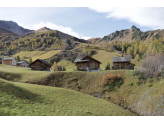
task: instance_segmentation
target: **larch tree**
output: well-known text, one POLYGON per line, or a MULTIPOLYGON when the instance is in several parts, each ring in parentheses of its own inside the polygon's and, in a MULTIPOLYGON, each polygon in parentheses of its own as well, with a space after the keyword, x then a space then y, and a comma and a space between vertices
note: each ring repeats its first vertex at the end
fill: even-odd
POLYGON ((135 57, 135 60, 140 61, 140 57, 138 53, 135 57))
POLYGON ((54 71, 58 71, 58 69, 56 61, 54 61, 54 63, 52 67, 53 72, 54 71))

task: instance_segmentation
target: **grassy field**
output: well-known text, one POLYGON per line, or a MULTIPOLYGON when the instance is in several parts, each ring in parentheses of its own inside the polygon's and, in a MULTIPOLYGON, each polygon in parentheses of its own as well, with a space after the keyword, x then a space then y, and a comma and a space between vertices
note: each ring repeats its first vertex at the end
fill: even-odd
POLYGON ((13 116, 17 115, 22 116, 124 116, 134 115, 132 113, 116 105, 101 99, 97 98, 81 93, 67 89, 58 88, 54 87, 49 87, 37 85, 27 84, 23 83, 11 82, 1 79, 0 80, 0 98, 1 96, 0 105, 0 115, 3 116, 13 116))
POLYGON ((136 71, 132 70, 113 70, 94 72, 79 72, 75 71, 71 72, 61 72, 31 71, 28 69, 9 66, 0 65, 0 78, 4 78, 4 79, 16 81, 27 82, 32 84, 36 84, 50 86, 54 86, 62 88, 69 89, 90 95, 92 95, 98 92, 100 93, 102 98, 108 101, 124 107, 129 108, 133 111, 134 111, 141 115, 164 115, 164 107, 163 103, 164 99, 164 89, 163 91, 164 85, 164 79, 160 76, 157 81, 155 78, 150 81, 150 79, 146 81, 142 80, 140 76, 139 75, 135 76, 131 74, 136 71), (116 88, 116 90, 114 91, 108 91, 108 87, 103 87, 101 83, 103 76, 110 73, 122 75, 124 82, 121 86, 120 88, 116 88))
POLYGON ((22 51, 12 56, 14 57, 19 56, 21 59, 22 56, 27 57, 31 57, 33 61, 37 59, 47 59, 51 57, 60 52, 60 50, 55 50, 51 51, 22 51))
POLYGON ((73 63, 70 61, 64 59, 61 61, 56 65, 61 66, 62 66, 66 68, 66 71, 73 71, 77 69, 77 68, 74 63, 73 63))
POLYGON ((32 81, 37 80, 43 78, 52 73, 51 71, 33 71, 29 68, 26 68, 13 66, 0 64, 0 76, 5 76, 7 80, 8 79, 14 81, 32 81), (8 74, 9 73, 11 74, 8 74))

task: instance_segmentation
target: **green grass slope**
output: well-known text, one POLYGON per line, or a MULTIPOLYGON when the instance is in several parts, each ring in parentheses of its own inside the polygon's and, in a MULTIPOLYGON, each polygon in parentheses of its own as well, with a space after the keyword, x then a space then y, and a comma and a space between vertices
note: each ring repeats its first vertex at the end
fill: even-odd
POLYGON ((35 115, 44 116, 76 116, 87 116, 85 115, 94 116, 100 116, 98 115, 107 116, 118 116, 126 115, 124 116, 133 115, 132 113, 114 104, 108 102, 104 100, 97 98, 81 93, 66 89, 63 89, 54 87, 50 87, 35 85, 27 84, 23 83, 11 82, 1 79, 0 80, 0 98, 1 96, 0 103, 0 115, 2 116, 11 115, 16 116, 14 115, 25 116, 30 115, 37 116, 35 115))
POLYGON ((26 68, 13 66, 0 64, 0 78, 4 78, 8 80, 17 81, 32 81, 36 80, 41 79, 52 73, 51 71, 33 71, 29 68, 26 68))
POLYGON ((163 106, 164 95, 163 97, 164 92, 163 87, 164 89, 164 79, 160 76, 159 80, 153 79, 153 83, 152 81, 145 81, 140 78, 140 76, 133 76, 132 74, 133 70, 112 70, 95 72, 43 72, 43 73, 39 71, 23 71, 17 72, 21 69, 19 68, 15 68, 16 73, 9 72, 12 66, 9 67, 8 71, 5 70, 7 69, 1 69, 3 65, 0 65, 0 78, 4 78, 4 79, 17 81, 30 83, 32 84, 36 84, 50 86, 54 86, 62 88, 69 89, 81 92, 87 94, 92 95, 97 92, 99 92, 100 93, 102 98, 110 102, 129 108, 137 113, 141 115, 164 115, 164 104, 163 106), (104 75, 111 73, 123 75, 124 83, 120 86, 122 87, 118 88, 114 91, 108 91, 108 88, 101 85, 101 81, 104 75), (47 75, 43 74, 47 73, 47 75), (31 75, 33 76, 28 76, 31 75))
POLYGON ((75 66, 75 63, 73 63, 70 61, 64 59, 62 60, 56 65, 61 66, 62 66, 66 68, 66 71, 73 71, 77 69, 77 66, 75 66))
POLYGON ((60 50, 54 50, 50 51, 22 51, 12 56, 14 57, 19 56, 20 58, 23 57, 31 57, 34 62, 36 59, 47 59, 51 57, 60 52, 60 50))

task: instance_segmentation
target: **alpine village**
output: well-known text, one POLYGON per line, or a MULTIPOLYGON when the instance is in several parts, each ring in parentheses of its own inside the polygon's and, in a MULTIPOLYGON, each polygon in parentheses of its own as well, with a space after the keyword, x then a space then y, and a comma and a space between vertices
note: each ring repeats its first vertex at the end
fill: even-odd
POLYGON ((86 40, 78 38, 60 31, 51 29, 46 27, 42 27, 37 30, 32 30, 26 29, 18 25, 15 21, 0 21, 0 116, 7 116, 23 115, 34 116, 84 116, 155 116, 164 116, 164 107, 163 103, 164 99, 164 36, 164 30, 155 30, 142 32, 140 29, 133 25, 130 29, 125 29, 111 33, 101 38, 93 38, 86 40))

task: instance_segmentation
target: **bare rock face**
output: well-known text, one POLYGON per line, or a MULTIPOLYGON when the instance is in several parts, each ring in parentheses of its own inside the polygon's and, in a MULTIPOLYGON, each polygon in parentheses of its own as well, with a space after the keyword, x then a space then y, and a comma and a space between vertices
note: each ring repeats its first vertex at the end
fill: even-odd
POLYGON ((53 29, 50 29, 46 27, 43 27, 39 29, 33 32, 38 33, 39 33, 51 31, 53 29))
POLYGON ((24 35, 22 34, 28 33, 34 30, 24 29, 24 28, 20 26, 16 23, 12 21, 4 21, 0 20, 0 27, 4 28, 10 31, 19 35, 24 35))

